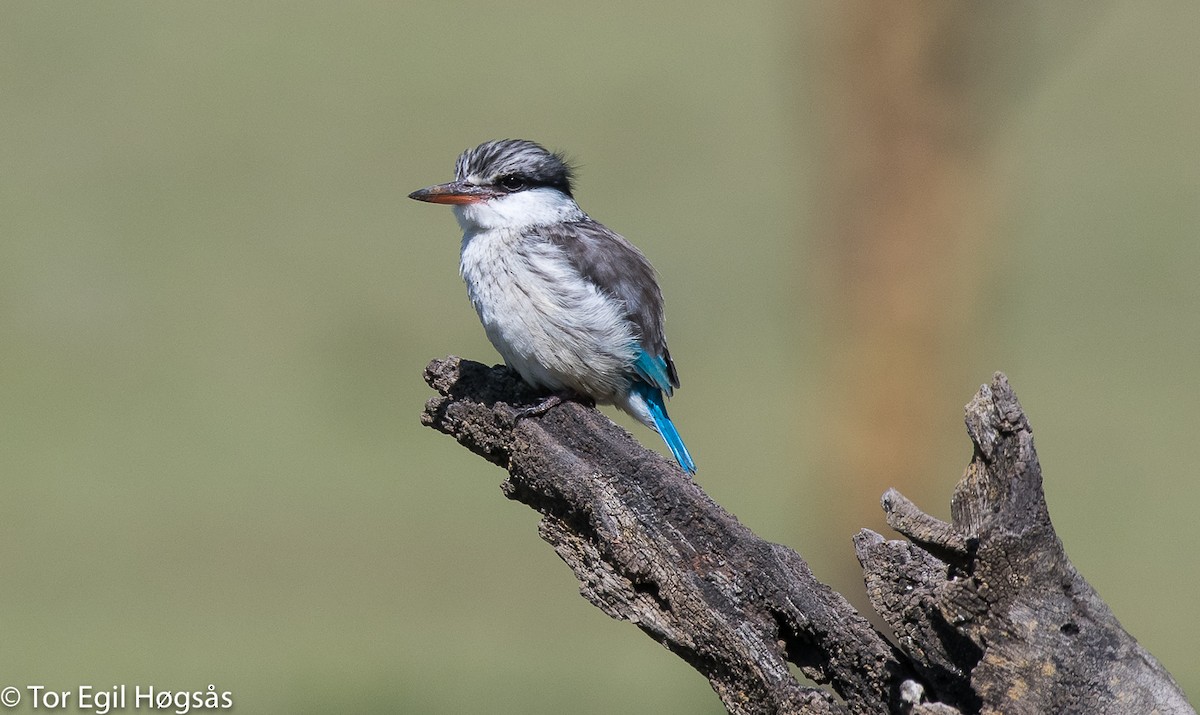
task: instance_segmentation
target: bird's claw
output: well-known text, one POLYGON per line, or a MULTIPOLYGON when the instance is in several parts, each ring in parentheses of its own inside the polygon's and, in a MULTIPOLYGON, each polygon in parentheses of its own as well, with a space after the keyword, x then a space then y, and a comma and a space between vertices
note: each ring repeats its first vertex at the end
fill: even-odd
POLYGON ((514 421, 531 417, 541 416, 553 408, 558 406, 564 402, 563 396, 557 394, 551 394, 541 399, 537 404, 515 410, 514 415, 514 421))
POLYGON ((574 401, 594 405, 592 400, 570 393, 553 393, 540 399, 538 403, 524 408, 515 409, 513 413, 513 421, 515 422, 525 418, 542 416, 554 408, 567 402, 574 401))

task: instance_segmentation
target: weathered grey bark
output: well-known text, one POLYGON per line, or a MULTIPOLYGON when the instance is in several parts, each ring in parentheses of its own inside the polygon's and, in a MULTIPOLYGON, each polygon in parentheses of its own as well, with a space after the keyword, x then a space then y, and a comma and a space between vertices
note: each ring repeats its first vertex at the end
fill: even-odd
POLYGON ((539 398, 507 369, 451 358, 430 362, 425 379, 440 394, 427 403, 422 421, 510 472, 503 492, 542 513, 540 534, 577 575, 583 596, 610 616, 631 622, 703 673, 731 713, 1194 713, 1171 676, 1128 635, 1067 559, 1049 521, 1029 426, 1004 376, 999 374, 967 406, 967 425, 976 453, 954 495, 950 525, 928 516, 893 489, 883 497, 889 523, 912 542, 888 541, 866 529, 854 539, 873 605, 894 631, 894 647, 839 595, 815 579, 804 560, 791 549, 761 540, 715 503, 671 462, 648 450, 595 409, 570 401, 537 417, 517 418, 517 410, 539 398), (788 661, 817 683, 829 683, 833 692, 801 685, 789 671, 788 661))

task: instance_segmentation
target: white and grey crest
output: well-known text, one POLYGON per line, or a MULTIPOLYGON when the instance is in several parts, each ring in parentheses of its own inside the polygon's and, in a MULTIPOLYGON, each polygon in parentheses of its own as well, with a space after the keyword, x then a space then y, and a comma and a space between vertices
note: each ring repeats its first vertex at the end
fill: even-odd
POLYGON ((514 192, 532 188, 547 187, 557 189, 568 197, 572 196, 573 169, 563 156, 529 140, 505 139, 485 142, 474 148, 466 150, 459 156, 456 166, 456 178, 461 181, 490 186, 510 192, 514 192))

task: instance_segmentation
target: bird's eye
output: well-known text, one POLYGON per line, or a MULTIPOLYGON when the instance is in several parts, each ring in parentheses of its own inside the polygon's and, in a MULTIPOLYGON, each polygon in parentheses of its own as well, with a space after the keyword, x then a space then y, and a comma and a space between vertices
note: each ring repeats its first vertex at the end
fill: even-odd
POLYGON ((525 182, 519 175, 509 174, 498 177, 497 182, 499 186, 507 191, 517 191, 525 187, 525 182))

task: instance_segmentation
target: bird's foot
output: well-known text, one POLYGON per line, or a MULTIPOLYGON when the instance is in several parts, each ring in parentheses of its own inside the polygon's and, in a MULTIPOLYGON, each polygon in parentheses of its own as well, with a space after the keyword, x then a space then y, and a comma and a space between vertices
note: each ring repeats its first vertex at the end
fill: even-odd
POLYGON ((571 392, 563 392, 553 393, 544 397, 536 404, 515 410, 513 416, 514 422, 529 417, 535 417, 543 415, 552 409, 566 402, 574 401, 593 406, 595 401, 571 392))

